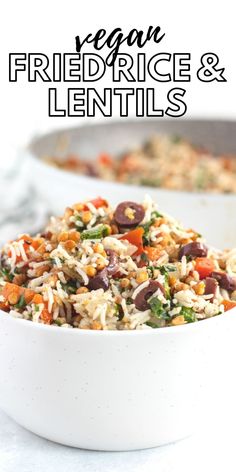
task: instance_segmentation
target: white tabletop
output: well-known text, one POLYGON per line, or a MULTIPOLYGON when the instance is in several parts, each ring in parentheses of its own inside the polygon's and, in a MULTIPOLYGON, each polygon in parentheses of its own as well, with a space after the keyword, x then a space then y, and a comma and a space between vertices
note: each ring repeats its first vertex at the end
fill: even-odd
POLYGON ((234 472, 236 468, 236 461, 234 451, 235 436, 226 431, 222 423, 219 429, 217 423, 210 430, 203 425, 202 431, 189 438, 167 446, 147 450, 127 452, 100 452, 75 449, 50 442, 35 435, 22 428, 0 411, 0 472, 7 472, 115 472, 201 472, 211 471, 218 472, 234 472))

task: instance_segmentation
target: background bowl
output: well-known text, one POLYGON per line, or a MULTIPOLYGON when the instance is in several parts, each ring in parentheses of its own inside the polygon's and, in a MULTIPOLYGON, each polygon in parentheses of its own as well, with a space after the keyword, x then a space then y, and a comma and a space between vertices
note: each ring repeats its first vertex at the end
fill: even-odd
POLYGON ((76 153, 83 158, 94 159, 102 152, 106 152, 116 155, 126 150, 137 146, 155 133, 176 134, 185 137, 196 145, 203 146, 215 153, 236 153, 236 121, 204 120, 139 120, 133 121, 111 121, 100 124, 82 126, 50 133, 34 139, 30 144, 28 149, 30 156, 30 178, 40 195, 46 202, 50 212, 60 214, 65 207, 79 200, 102 195, 114 204, 122 200, 131 199, 141 201, 147 192, 159 203, 160 208, 182 221, 188 227, 192 227, 205 235, 211 245, 219 248, 232 247, 236 245, 236 220, 235 216, 236 202, 236 194, 215 194, 182 192, 116 183, 79 175, 52 167, 41 160, 43 156, 55 155, 63 158, 69 153, 76 153))
POLYGON ((236 308, 221 316, 188 325, 144 331, 104 332, 70 329, 48 326, 14 318, 6 313, 0 312, 0 406, 10 416, 29 430, 48 439, 70 446, 100 450, 129 450, 156 446, 183 438, 193 432, 198 421, 203 429, 207 422, 212 403, 215 399, 214 420, 217 428, 218 405, 224 401, 230 390, 229 381, 234 371, 235 353, 236 308), (226 390, 222 394, 222 384, 226 390))

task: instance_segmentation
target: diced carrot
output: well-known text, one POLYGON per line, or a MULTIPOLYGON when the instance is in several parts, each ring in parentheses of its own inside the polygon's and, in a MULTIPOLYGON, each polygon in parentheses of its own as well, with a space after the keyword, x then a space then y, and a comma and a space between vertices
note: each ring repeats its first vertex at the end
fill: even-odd
POLYGON ((66 161, 65 160, 66 167, 71 169, 75 169, 77 168, 79 163, 79 159, 78 156, 74 155, 68 155, 66 161))
POLYGON ((32 302, 32 300, 35 294, 35 292, 27 288, 25 288, 23 293, 26 303, 27 304, 31 302, 32 302))
POLYGON ((53 319, 51 313, 49 313, 48 309, 45 307, 42 311, 40 317, 44 324, 51 324, 53 319))
POLYGON ((9 311, 10 308, 9 305, 3 302, 0 302, 0 310, 5 311, 9 311))
POLYGON ((27 304, 31 302, 34 296, 35 292, 31 290, 15 284, 7 282, 3 287, 2 290, 2 294, 7 301, 10 295, 11 298, 12 294, 15 294, 19 297, 24 294, 25 300, 27 304))
POLYGON ((112 157, 109 154, 103 153, 98 156, 98 160, 99 164, 110 167, 111 166, 112 166, 113 161, 112 157))
POLYGON ((144 229, 140 227, 130 231, 130 232, 124 234, 120 239, 127 240, 132 244, 137 247, 137 250, 134 255, 136 256, 141 254, 143 251, 143 242, 142 238, 144 233, 144 229))
POLYGON ((36 304, 40 304, 43 303, 43 298, 41 294, 35 294, 32 300, 32 303, 36 304))
POLYGON ((146 246, 144 249, 144 253, 147 254, 148 259, 152 261, 153 261, 157 260, 160 255, 160 249, 158 248, 153 247, 149 246, 146 246))
MULTIPOLYGON (((28 235, 24 234, 16 241, 19 241, 23 240, 24 242, 23 247, 26 254, 27 256, 31 247, 33 247, 34 250, 38 249, 38 248, 41 244, 43 240, 39 238, 40 239, 34 239, 28 235)), ((16 256, 16 263, 21 262, 22 260, 22 256, 20 255, 21 256, 16 256)), ((9 250, 8 253, 8 257, 11 257, 12 255, 11 250, 9 250)))
POLYGON ((195 268, 195 269, 199 274, 200 279, 203 279, 207 277, 214 271, 215 267, 214 263, 211 259, 204 257, 203 257, 196 258, 195 263, 196 263, 195 268))
POLYGON ((224 306, 225 311, 231 310, 232 308, 236 307, 236 301, 235 301, 224 299, 222 302, 222 303, 224 306))
POLYGON ((3 287, 2 290, 2 294, 5 299, 8 300, 9 294, 10 296, 13 292, 14 293, 20 296, 21 294, 21 287, 15 284, 7 282, 3 287))
POLYGON ((28 253, 29 249, 30 245, 31 246, 35 249, 37 249, 40 245, 42 243, 42 239, 34 239, 28 235, 23 235, 18 239, 20 240, 24 239, 24 243, 23 246, 26 253, 28 253))
MULTIPOLYGON (((90 203, 97 209, 103 206, 108 207, 108 204, 106 200, 101 198, 102 197, 98 197, 94 199, 89 201, 89 203, 90 203)), ((88 210, 88 208, 85 203, 85 207, 84 208, 88 210)))

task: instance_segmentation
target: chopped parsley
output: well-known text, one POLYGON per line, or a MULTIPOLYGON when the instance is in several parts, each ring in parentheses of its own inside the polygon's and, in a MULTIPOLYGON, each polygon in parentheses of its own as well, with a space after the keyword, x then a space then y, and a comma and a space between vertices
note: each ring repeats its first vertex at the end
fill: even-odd
POLYGON ((196 321, 196 316, 192 308, 188 307, 182 307, 181 311, 180 311, 179 315, 183 315, 186 322, 191 323, 196 321))
POLYGON ((176 271, 176 267, 174 265, 170 265, 166 264, 168 265, 157 266, 156 269, 159 269, 161 274, 164 275, 168 275, 169 272, 173 272, 176 271))
POLYGON ((177 144, 181 142, 182 140, 182 138, 178 135, 173 135, 171 138, 172 143, 177 144))
POLYGON ((140 226, 144 229, 143 240, 144 245, 149 245, 149 230, 150 228, 156 220, 158 218, 163 216, 162 214, 157 211, 153 211, 151 214, 151 218, 149 222, 144 224, 140 226))
POLYGON ((101 226, 88 230, 84 230, 81 234, 81 238, 82 240, 87 239, 92 239, 90 240, 97 239, 101 239, 109 235, 109 229, 107 225, 101 225, 101 226))
POLYGON ((14 276, 15 275, 11 273, 10 270, 2 267, 0 270, 0 271, 2 275, 2 276, 7 278, 7 280, 11 282, 13 280, 14 276))
POLYGON ((27 304, 24 296, 23 293, 20 297, 19 301, 18 302, 15 306, 15 308, 23 309, 21 308, 24 308, 27 304))
POLYGON ((149 300, 149 302, 150 308, 152 313, 155 317, 159 319, 168 320, 169 318, 169 316, 163 304, 157 297, 154 297, 149 300))
POLYGON ((70 281, 65 284, 61 284, 64 291, 69 294, 75 294, 77 290, 77 288, 76 281, 72 281, 72 280, 70 281))

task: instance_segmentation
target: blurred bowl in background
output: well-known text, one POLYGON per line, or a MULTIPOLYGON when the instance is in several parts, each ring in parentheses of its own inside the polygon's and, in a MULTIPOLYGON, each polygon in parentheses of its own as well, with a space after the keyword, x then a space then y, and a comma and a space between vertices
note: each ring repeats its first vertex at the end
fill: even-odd
POLYGON ((210 120, 137 120, 111 121, 93 125, 89 124, 64 130, 48 133, 36 138, 28 146, 30 170, 30 178, 40 196, 47 205, 50 212, 60 214, 65 207, 77 201, 100 195, 108 199, 114 205, 123 199, 129 199, 141 201, 147 193, 157 202, 163 211, 171 214, 187 226, 196 229, 205 236, 211 245, 221 248, 236 246, 236 220, 235 216, 236 202, 236 194, 212 194, 204 192, 199 193, 168 190, 144 186, 131 185, 108 181, 72 173, 52 166, 43 161, 44 156, 59 156, 62 160, 69 154, 76 154, 84 159, 93 160, 104 151, 114 156, 118 155, 126 150, 139 146, 155 133, 171 135, 176 134, 191 141, 195 145, 205 147, 214 153, 236 153, 236 122, 232 121, 210 120))

